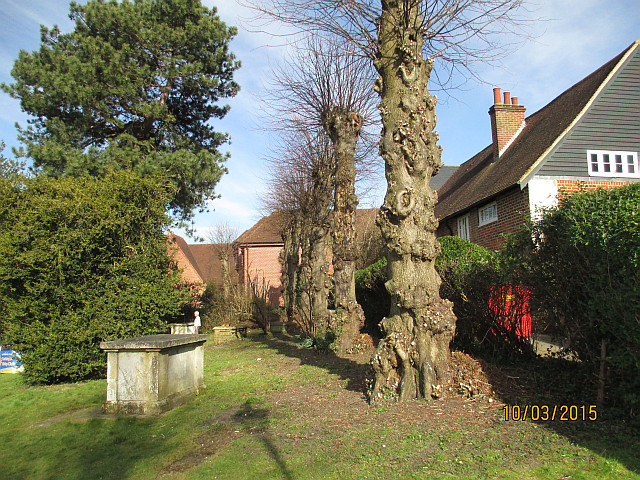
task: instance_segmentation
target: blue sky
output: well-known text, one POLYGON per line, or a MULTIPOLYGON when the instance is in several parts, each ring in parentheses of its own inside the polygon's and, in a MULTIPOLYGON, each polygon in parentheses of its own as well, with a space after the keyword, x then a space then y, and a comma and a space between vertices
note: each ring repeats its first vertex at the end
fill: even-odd
MULTIPOLYGON (((488 110, 493 100, 492 87, 499 87, 518 97, 528 116, 541 108, 565 90, 615 56, 640 37, 640 7, 637 0, 534 0, 531 17, 547 19, 531 25, 536 37, 504 59, 504 68, 485 67, 480 72, 485 84, 469 82, 462 90, 451 92, 450 96, 440 96, 436 111, 438 118, 437 129, 443 149, 443 163, 458 166, 491 142, 491 136, 488 110)), ((216 188, 221 197, 211 202, 210 212, 196 215, 194 225, 198 234, 206 238, 211 228, 218 224, 227 223, 240 233, 251 226, 261 217, 260 198, 265 189, 266 170, 264 156, 269 143, 268 133, 258 128, 260 113, 257 109, 263 84, 267 80, 271 65, 279 61, 283 49, 265 47, 271 40, 264 34, 252 33, 242 28, 241 21, 248 14, 233 0, 203 0, 207 6, 217 5, 220 17, 229 25, 239 26, 239 32, 232 42, 231 48, 243 65, 235 74, 242 91, 234 98, 227 100, 232 109, 225 118, 214 123, 217 128, 230 133, 232 143, 225 148, 232 154, 226 165, 229 171, 216 188)), ((10 71, 20 49, 31 51, 39 48, 39 25, 52 26, 57 23, 64 33, 74 27, 68 17, 68 0, 3 0, 0 12, 0 82, 11 82, 10 71)), ((18 101, 0 92, 0 137, 8 146, 4 153, 9 155, 11 146, 17 145, 15 123, 26 124, 27 116, 21 112, 18 101)), ((377 192, 360 204, 364 207, 379 207, 386 187, 382 174, 383 166, 381 161, 377 192)))

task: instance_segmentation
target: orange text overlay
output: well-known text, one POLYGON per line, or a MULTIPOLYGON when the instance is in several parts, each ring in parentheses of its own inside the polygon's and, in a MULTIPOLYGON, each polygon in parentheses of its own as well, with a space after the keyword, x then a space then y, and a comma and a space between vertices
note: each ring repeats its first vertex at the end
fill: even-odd
POLYGON ((597 416, 596 405, 538 405, 534 404, 521 406, 517 405, 506 405, 503 407, 504 411, 504 421, 523 421, 527 420, 538 421, 552 421, 556 420, 563 421, 593 421, 597 420, 597 416))

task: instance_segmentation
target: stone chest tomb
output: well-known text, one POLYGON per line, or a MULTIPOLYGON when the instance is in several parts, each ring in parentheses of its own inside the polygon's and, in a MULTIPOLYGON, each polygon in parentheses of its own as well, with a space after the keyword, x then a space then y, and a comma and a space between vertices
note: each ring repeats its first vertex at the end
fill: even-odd
POLYGON ((101 342, 100 346, 107 354, 107 396, 103 411, 110 413, 153 415, 168 410, 184 402, 204 388, 203 375, 204 345, 207 339, 207 335, 186 334, 172 335, 164 334, 115 341, 101 342))

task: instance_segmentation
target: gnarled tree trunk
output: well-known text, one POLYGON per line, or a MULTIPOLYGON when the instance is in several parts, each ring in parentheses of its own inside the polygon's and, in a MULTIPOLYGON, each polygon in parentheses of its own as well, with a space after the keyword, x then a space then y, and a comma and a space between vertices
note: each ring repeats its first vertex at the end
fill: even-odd
POLYGON ((300 227, 298 219, 293 216, 290 218, 282 232, 282 238, 284 243, 280 258, 282 267, 281 281, 283 286, 283 294, 284 302, 287 318, 291 321, 295 312, 296 302, 296 287, 299 262, 300 234, 300 227))
POLYGON ((330 209, 334 184, 334 157, 328 149, 326 144, 319 143, 314 146, 311 174, 311 190, 301 210, 303 221, 301 236, 302 255, 300 273, 300 282, 302 289, 302 303, 308 316, 307 320, 310 324, 313 336, 320 336, 325 334, 328 326, 329 313, 328 308, 328 296, 330 285, 330 280, 328 274, 327 249, 330 243, 330 209))
POLYGON ((385 284, 392 298, 391 314, 379 324, 385 336, 375 352, 372 361, 375 372, 375 382, 370 401, 374 403, 383 387, 398 388, 400 401, 410 398, 429 398, 447 376, 450 356, 449 345, 455 330, 455 319, 451 303, 439 297, 440 279, 433 264, 440 248, 434 233, 438 224, 433 212, 438 197, 429 185, 429 179, 439 170, 441 150, 436 144, 438 137, 434 131, 436 99, 428 93, 427 86, 433 63, 422 56, 423 32, 419 3, 412 0, 383 0, 379 28, 379 43, 375 66, 379 74, 375 87, 381 96, 380 110, 383 126, 380 150, 384 160, 388 187, 384 202, 377 220, 385 241, 390 280, 385 284))
POLYGON ((326 259, 326 252, 327 230, 317 225, 312 225, 302 231, 301 254, 301 261, 299 273, 301 294, 300 298, 299 313, 301 317, 303 331, 312 336, 321 336, 325 334, 328 326, 329 313, 328 308, 328 294, 329 288, 328 263, 326 259))
POLYGON ((343 353, 352 347, 354 338, 358 335, 365 322, 364 312, 355 297, 355 263, 357 256, 355 218, 358 201, 355 191, 355 154, 356 146, 363 122, 362 116, 355 112, 348 112, 341 108, 337 107, 323 115, 322 123, 332 142, 336 159, 333 227, 332 231, 333 245, 333 259, 335 290, 335 303, 339 313, 334 321, 339 322, 341 333, 338 340, 338 351, 343 353))

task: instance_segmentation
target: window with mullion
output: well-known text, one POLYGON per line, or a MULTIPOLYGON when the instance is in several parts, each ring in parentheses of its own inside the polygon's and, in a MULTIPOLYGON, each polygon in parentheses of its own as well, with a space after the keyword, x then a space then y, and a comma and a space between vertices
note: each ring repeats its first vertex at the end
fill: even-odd
POLYGON ((612 177, 635 178, 640 178, 640 171, 638 163, 638 152, 596 150, 587 150, 587 163, 590 176, 612 177))

